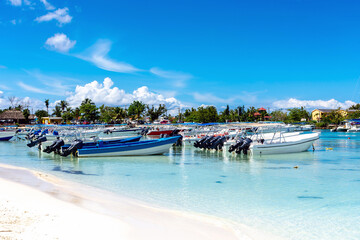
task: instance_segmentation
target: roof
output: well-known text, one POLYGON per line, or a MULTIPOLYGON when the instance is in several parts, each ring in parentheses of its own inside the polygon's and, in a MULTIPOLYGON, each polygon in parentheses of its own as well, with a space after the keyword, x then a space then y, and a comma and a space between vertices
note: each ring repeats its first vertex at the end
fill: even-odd
POLYGON ((20 120, 24 120, 25 118, 22 112, 18 110, 8 110, 4 111, 4 112, 0 114, 0 120, 11 120, 9 119, 14 120, 12 119, 20 120))
POLYGON ((266 111, 266 109, 262 107, 262 108, 259 109, 259 111, 266 111))
POLYGON ((253 116, 260 116, 261 114, 257 112, 253 114, 255 115, 253 116))
POLYGON ((272 116, 264 116, 264 118, 272 118, 272 116))

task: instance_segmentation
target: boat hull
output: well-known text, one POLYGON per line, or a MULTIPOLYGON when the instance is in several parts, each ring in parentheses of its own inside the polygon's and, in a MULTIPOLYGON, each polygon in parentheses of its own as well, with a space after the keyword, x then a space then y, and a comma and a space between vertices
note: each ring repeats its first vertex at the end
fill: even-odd
POLYGON ((123 145, 107 147, 98 148, 78 149, 78 157, 99 157, 122 156, 135 156, 156 155, 163 154, 169 151, 170 147, 180 138, 178 137, 172 137, 165 139, 161 139, 158 141, 152 141, 152 140, 135 143, 123 144, 123 145))
POLYGON ((250 150, 253 155, 263 155, 278 154, 295 153, 307 151, 319 137, 318 136, 312 138, 297 142, 288 142, 276 144, 272 144, 254 145, 250 146, 250 150))

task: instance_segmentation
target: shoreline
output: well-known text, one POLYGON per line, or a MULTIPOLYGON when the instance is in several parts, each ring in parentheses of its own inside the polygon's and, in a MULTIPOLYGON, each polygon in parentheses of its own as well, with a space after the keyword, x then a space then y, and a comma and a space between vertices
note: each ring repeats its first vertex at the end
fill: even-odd
MULTIPOLYGON (((15 234, 15 238, 31 235, 41 239, 41 234, 45 238, 69 239, 67 235, 69 226, 65 226, 64 231, 44 231, 44 229, 60 228, 59 224, 66 225, 78 225, 77 222, 85 221, 90 226, 94 224, 94 228, 85 227, 82 231, 80 227, 69 232, 77 233, 84 239, 84 231, 92 238, 97 235, 104 237, 105 231, 107 238, 138 239, 252 239, 281 239, 274 236, 228 220, 193 212, 186 212, 156 207, 138 200, 127 198, 107 191, 81 184, 60 179, 49 174, 10 165, 0 164, 0 191, 4 193, 0 200, 1 207, 11 211, 18 208, 25 208, 23 213, 14 212, 14 219, 27 219, 30 211, 33 221, 21 232, 18 226, 10 225, 10 233, 0 224, 0 237, 15 234), (53 215, 53 220, 49 223, 46 219, 53 215), (117 226, 110 229, 109 226, 117 226), (29 200, 32 205, 28 206, 29 200), (68 210, 63 212, 62 208, 68 210), (71 216, 66 214, 72 212, 71 216)), ((6 222, 8 219, 1 219, 0 223, 6 222)))

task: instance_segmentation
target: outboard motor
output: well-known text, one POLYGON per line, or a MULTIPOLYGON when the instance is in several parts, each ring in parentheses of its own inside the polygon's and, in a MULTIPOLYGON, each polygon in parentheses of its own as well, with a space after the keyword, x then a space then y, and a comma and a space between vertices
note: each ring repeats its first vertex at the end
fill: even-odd
POLYGON ((83 141, 81 140, 75 140, 68 148, 62 151, 62 153, 60 153, 60 155, 65 157, 71 154, 73 154, 74 157, 75 155, 77 150, 82 148, 83 146, 83 141))
POLYGON ((183 136, 181 135, 179 135, 180 137, 174 145, 177 146, 182 146, 183 142, 183 136))
POLYGON ((242 145, 240 146, 236 149, 236 153, 239 154, 241 153, 242 150, 244 154, 247 154, 247 152, 249 149, 250 145, 252 141, 250 138, 245 138, 242 145))
POLYGON ((205 148, 208 149, 212 148, 213 144, 220 138, 222 137, 217 136, 215 137, 206 143, 206 144, 205 148))
POLYGON ((195 142, 194 143, 194 147, 199 148, 202 143, 211 136, 206 136, 204 137, 199 140, 195 142))
POLYGON ((108 129, 106 130, 102 133, 108 134, 112 133, 112 131, 108 129))
POLYGON ((59 153, 60 152, 60 148, 64 145, 64 141, 58 137, 58 139, 56 140, 49 146, 45 149, 44 148, 43 152, 50 153, 54 151, 55 153, 59 153))
POLYGON ((231 152, 235 151, 238 147, 242 145, 244 141, 244 138, 239 139, 235 144, 234 144, 230 146, 228 151, 231 153, 231 152))
POLYGON ((179 135, 180 130, 178 129, 173 130, 170 134, 170 136, 174 136, 179 135))
POLYGON ((47 138, 45 137, 39 137, 41 138, 36 139, 38 140, 32 141, 26 145, 29 147, 34 147, 34 146, 46 141, 47 141, 47 138))
POLYGON ((225 136, 221 136, 223 137, 219 137, 211 146, 211 149, 219 150, 222 149, 223 146, 226 141, 227 140, 225 136))
POLYGON ((209 138, 205 139, 206 140, 202 142, 199 146, 199 148, 206 148, 208 143, 214 138, 216 137, 214 136, 210 136, 209 138))

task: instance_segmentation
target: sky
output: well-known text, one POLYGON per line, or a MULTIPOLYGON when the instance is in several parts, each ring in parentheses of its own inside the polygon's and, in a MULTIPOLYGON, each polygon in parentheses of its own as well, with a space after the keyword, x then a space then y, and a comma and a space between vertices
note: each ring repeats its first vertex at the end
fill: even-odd
POLYGON ((44 108, 44 100, 49 98, 52 107, 60 100, 66 100, 74 107, 78 106, 85 97, 91 97, 97 105, 127 106, 134 100, 139 100, 151 105, 164 104, 171 109, 194 107, 202 105, 215 105, 220 110, 228 104, 231 108, 241 105, 279 109, 304 106, 309 109, 320 108, 347 108, 360 100, 360 2, 348 0, 243 0, 229 1, 197 0, 165 1, 161 0, 143 1, 122 0, 118 1, 66 0, 0 0, 0 108, 9 107, 8 97, 16 96, 19 100, 29 102, 33 110, 44 108))

